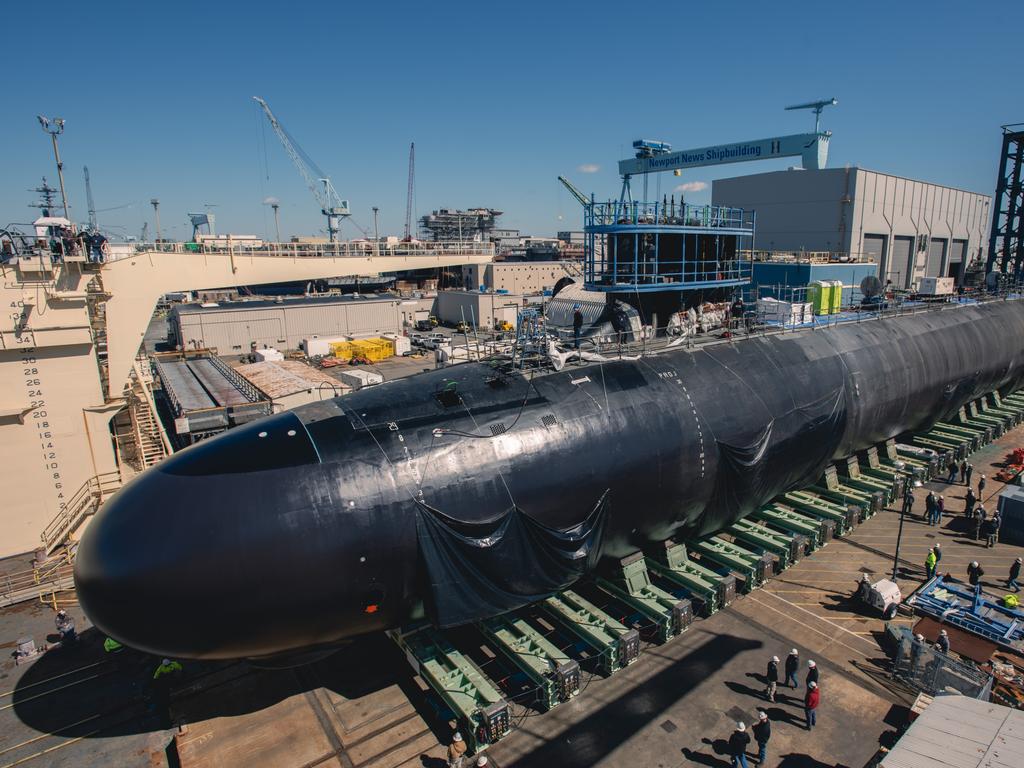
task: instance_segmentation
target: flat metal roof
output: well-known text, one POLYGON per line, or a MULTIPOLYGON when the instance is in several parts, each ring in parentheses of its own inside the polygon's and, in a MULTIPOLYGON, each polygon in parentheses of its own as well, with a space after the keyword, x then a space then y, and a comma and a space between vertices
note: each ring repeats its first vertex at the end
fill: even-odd
POLYGON ((172 309, 180 314, 188 314, 200 312, 234 311, 273 308, 286 308, 302 306, 318 306, 338 304, 350 304, 359 303, 364 304, 388 302, 393 303, 401 303, 401 298, 397 296, 388 294, 376 295, 370 296, 336 296, 289 298, 284 298, 280 301, 274 300, 257 300, 233 302, 195 303, 177 305, 172 309))
POLYGON ((959 695, 937 696, 914 722, 881 763, 882 768, 1019 768, 1024 765, 1024 712, 1007 707, 959 695))

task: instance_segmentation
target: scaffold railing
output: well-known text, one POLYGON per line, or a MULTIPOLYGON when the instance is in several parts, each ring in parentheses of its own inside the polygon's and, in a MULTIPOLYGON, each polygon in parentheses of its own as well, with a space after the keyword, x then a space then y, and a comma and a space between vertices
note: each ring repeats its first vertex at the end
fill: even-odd
POLYGON ((236 240, 226 239, 213 242, 150 242, 133 244, 133 253, 155 252, 188 254, 193 253, 232 253, 250 256, 287 257, 299 258, 312 257, 356 257, 363 258, 386 257, 445 257, 469 255, 492 258, 495 252, 493 244, 468 241, 426 241, 400 242, 346 241, 331 243, 312 243, 290 242, 280 243, 243 239, 236 240))

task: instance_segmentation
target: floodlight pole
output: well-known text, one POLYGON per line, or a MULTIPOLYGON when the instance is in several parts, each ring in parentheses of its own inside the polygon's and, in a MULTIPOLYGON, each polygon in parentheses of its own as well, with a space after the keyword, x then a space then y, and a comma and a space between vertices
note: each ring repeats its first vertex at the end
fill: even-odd
POLYGON ((64 217, 70 221, 70 211, 66 194, 63 173, 63 167, 59 151, 57 136, 63 132, 65 123, 64 119, 58 117, 52 119, 39 115, 37 118, 43 130, 51 136, 53 149, 56 163, 64 213, 64 217))

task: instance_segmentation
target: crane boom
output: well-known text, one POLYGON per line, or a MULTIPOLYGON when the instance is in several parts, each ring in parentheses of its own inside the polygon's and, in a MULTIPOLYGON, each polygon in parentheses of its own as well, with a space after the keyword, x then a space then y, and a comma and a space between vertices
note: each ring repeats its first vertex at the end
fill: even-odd
POLYGON ((89 227, 91 231, 97 231, 98 227, 96 213, 96 209, 91 188, 89 171, 87 166, 83 166, 84 181, 87 195, 88 217, 89 227))
POLYGON ((410 147, 406 214, 405 223, 404 239, 411 242, 412 209, 413 207, 414 187, 415 159, 415 144, 411 143, 410 147))
POLYGON ((558 180, 562 183, 569 192, 581 205, 586 206, 590 203, 590 200, 577 188, 563 176, 557 176, 558 180))
POLYGON ((255 95, 252 99, 259 104, 289 157, 302 177, 321 208, 321 213, 326 217, 329 240, 335 243, 339 229, 339 220, 350 215, 348 201, 340 199, 330 179, 301 148, 284 128, 273 113, 264 99, 255 95))

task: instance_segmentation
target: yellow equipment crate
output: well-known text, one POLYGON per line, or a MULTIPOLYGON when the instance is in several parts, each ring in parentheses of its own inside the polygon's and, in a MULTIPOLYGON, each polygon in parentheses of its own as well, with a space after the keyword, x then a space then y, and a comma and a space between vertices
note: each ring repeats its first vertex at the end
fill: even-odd
POLYGON ((353 346, 352 342, 343 341, 339 342, 332 342, 330 346, 332 353, 335 358, 346 360, 350 360, 353 355, 353 346))
POLYGON ((372 362, 376 362, 390 358, 394 355, 394 346, 391 340, 380 338, 369 338, 356 340, 350 343, 354 354, 364 357, 372 362))

